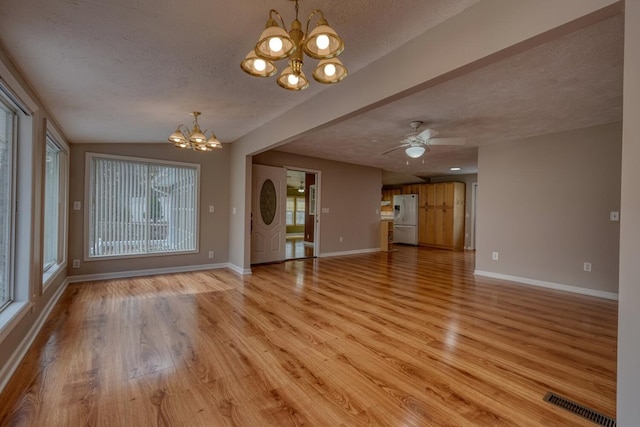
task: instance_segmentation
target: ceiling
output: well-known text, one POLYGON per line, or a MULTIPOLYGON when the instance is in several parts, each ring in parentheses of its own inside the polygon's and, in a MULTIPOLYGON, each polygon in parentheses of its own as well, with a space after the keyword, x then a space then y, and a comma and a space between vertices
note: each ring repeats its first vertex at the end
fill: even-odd
MULTIPOLYGON (((252 1, 188 0, 180 2, 168 0, 46 0, 4 0, 0 17, 0 43, 58 121, 71 143, 123 142, 163 142, 179 123, 191 124, 190 111, 201 111, 200 125, 214 129, 221 142, 232 142, 328 88, 313 81, 304 92, 289 92, 278 87, 274 79, 255 79, 241 72, 239 64, 255 43, 271 8, 278 9, 288 26, 294 16, 294 4, 287 0, 252 1)), ((477 146, 622 120, 623 18, 619 15, 448 81, 314 131, 308 132, 277 150, 381 168, 398 180, 450 174, 449 167, 462 167, 461 173, 477 172, 477 146), (422 158, 410 161, 401 149, 383 156, 379 153, 400 144, 411 120, 419 120, 445 137, 466 137, 465 147, 435 146, 422 158)), ((352 0, 345 2, 322 0, 300 0, 300 15, 302 22, 314 8, 321 8, 329 22, 345 40, 346 48, 340 58, 350 71, 349 78, 358 78, 357 71, 434 26, 472 6, 478 0, 352 0)), ((306 72, 310 76, 314 63, 307 61, 306 72)))

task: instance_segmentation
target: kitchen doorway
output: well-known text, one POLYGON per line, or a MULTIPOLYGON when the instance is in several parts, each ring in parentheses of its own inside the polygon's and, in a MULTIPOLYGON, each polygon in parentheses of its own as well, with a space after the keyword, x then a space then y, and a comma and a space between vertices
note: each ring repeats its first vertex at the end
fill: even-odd
POLYGON ((286 219, 285 260, 311 258, 317 256, 319 217, 317 210, 318 204, 319 172, 287 167, 287 178, 286 207, 285 211, 286 219))

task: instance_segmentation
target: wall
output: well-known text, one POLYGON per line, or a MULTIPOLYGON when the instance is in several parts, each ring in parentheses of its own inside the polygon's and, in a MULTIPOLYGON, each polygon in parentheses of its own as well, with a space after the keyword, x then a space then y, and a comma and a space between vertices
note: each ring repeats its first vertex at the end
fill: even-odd
POLYGON ((17 241, 14 255, 16 264, 15 280, 18 284, 18 290, 14 296, 17 303, 0 314, 3 326, 0 330, 0 391, 37 332, 57 299, 66 286, 66 271, 63 267, 43 290, 42 275, 42 244, 44 164, 46 152, 45 133, 45 120, 54 127, 65 143, 65 138, 55 120, 2 50, 0 48, 0 78, 13 94, 32 110, 31 123, 31 132, 22 132, 19 136, 18 187, 16 225, 17 241), (18 305, 21 309, 12 314, 7 314, 18 305))
POLYGON ((640 85, 640 1, 627 1, 625 5, 625 56, 624 75, 623 128, 621 204, 621 224, 619 304, 617 416, 618 426, 623 427, 637 426, 640 419, 640 406, 637 401, 640 394, 640 320, 640 259, 638 247, 640 240, 640 169, 638 165, 640 158, 640 85))
POLYGON ((247 196, 251 193, 250 156, 293 140, 308 131, 400 97, 411 91, 426 88, 572 31, 619 13, 620 3, 616 0, 565 0, 561 2, 550 0, 521 0, 517 2, 505 0, 483 0, 443 23, 429 30, 366 67, 353 73, 337 86, 328 87, 307 101, 297 104, 282 115, 273 119, 231 144, 231 203, 232 213, 230 225, 230 264, 238 271, 247 272, 249 267, 250 203, 247 196), (416 52, 430 52, 430 55, 416 55, 416 52))
MULTIPOLYGON (((178 150, 169 143, 160 144, 73 144, 70 165, 71 169, 70 201, 83 201, 82 208, 86 208, 85 193, 85 153, 90 152, 193 163, 200 163, 200 234, 199 238, 200 252, 192 254, 95 261, 82 261, 80 269, 69 269, 69 276, 103 274, 163 268, 194 266, 226 263, 228 259, 229 195, 229 153, 228 144, 219 150, 207 153, 201 153, 188 150, 178 150), (214 250, 214 259, 209 259, 207 253, 214 250), (214 205, 214 213, 209 213, 209 205, 214 205)), ((69 259, 83 259, 84 211, 72 211, 70 213, 71 225, 69 235, 69 259)))
POLYGON ((316 206, 320 213, 320 252, 319 256, 342 252, 370 250, 380 247, 379 235, 380 217, 378 212, 380 205, 381 171, 380 169, 296 155, 272 150, 253 157, 253 163, 271 166, 286 166, 296 168, 320 170, 320 205, 316 206), (328 209, 329 213, 322 213, 322 209, 328 209), (344 241, 339 242, 341 235, 344 241))
POLYGON ((621 137, 621 123, 543 136, 514 142, 480 147, 479 155, 476 270, 612 293, 618 293, 619 222, 610 222, 609 211, 620 211, 621 137), (592 272, 583 272, 583 262, 592 262, 592 272), (499 261, 492 261, 492 251, 499 251, 499 261))
POLYGON ((459 175, 455 175, 436 177, 431 177, 429 182, 433 183, 448 182, 465 182, 465 232, 464 247, 472 249, 471 247, 472 241, 471 237, 473 217, 472 216, 472 184, 477 183, 477 174, 463 174, 459 175))

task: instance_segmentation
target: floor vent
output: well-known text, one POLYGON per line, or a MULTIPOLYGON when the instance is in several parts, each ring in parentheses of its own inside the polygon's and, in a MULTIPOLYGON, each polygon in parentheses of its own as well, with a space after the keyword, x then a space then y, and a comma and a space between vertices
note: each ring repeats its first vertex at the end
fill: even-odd
POLYGON ((543 400, 569 411, 598 425, 605 427, 616 427, 616 421, 615 419, 600 413, 582 405, 567 399, 552 392, 547 392, 543 400))

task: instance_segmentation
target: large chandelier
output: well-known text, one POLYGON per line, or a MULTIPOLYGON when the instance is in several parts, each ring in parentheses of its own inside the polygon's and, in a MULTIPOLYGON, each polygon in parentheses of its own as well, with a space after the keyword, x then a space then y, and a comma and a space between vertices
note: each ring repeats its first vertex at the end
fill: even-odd
POLYGON ((340 82, 347 76, 347 69, 336 57, 344 50, 344 42, 328 24, 322 11, 317 9, 312 12, 307 20, 306 31, 302 32, 302 25, 298 18, 298 0, 290 0, 295 2, 296 19, 292 22, 290 31, 287 31, 284 21, 278 11, 271 9, 266 24, 266 28, 261 35, 258 42, 241 63, 241 68, 248 74, 258 77, 270 77, 278 71, 273 61, 289 58, 288 65, 277 78, 277 83, 282 87, 289 90, 297 91, 305 89, 309 86, 309 82, 302 70, 303 64, 303 51, 307 56, 320 60, 312 74, 314 79, 320 83, 329 84, 340 82), (315 28, 309 33, 309 27, 311 20, 317 14, 321 15, 315 28), (281 26, 277 23, 274 17, 280 18, 281 26))
POLYGON ((189 130, 184 124, 180 124, 176 130, 169 136, 168 140, 173 143, 175 147, 185 149, 193 149, 193 150, 206 152, 218 148, 222 148, 222 145, 213 132, 209 129, 201 130, 198 124, 198 116, 202 114, 199 112, 192 112, 191 114, 194 118, 193 129, 189 130), (209 132, 211 136, 207 138, 206 133, 209 132))

